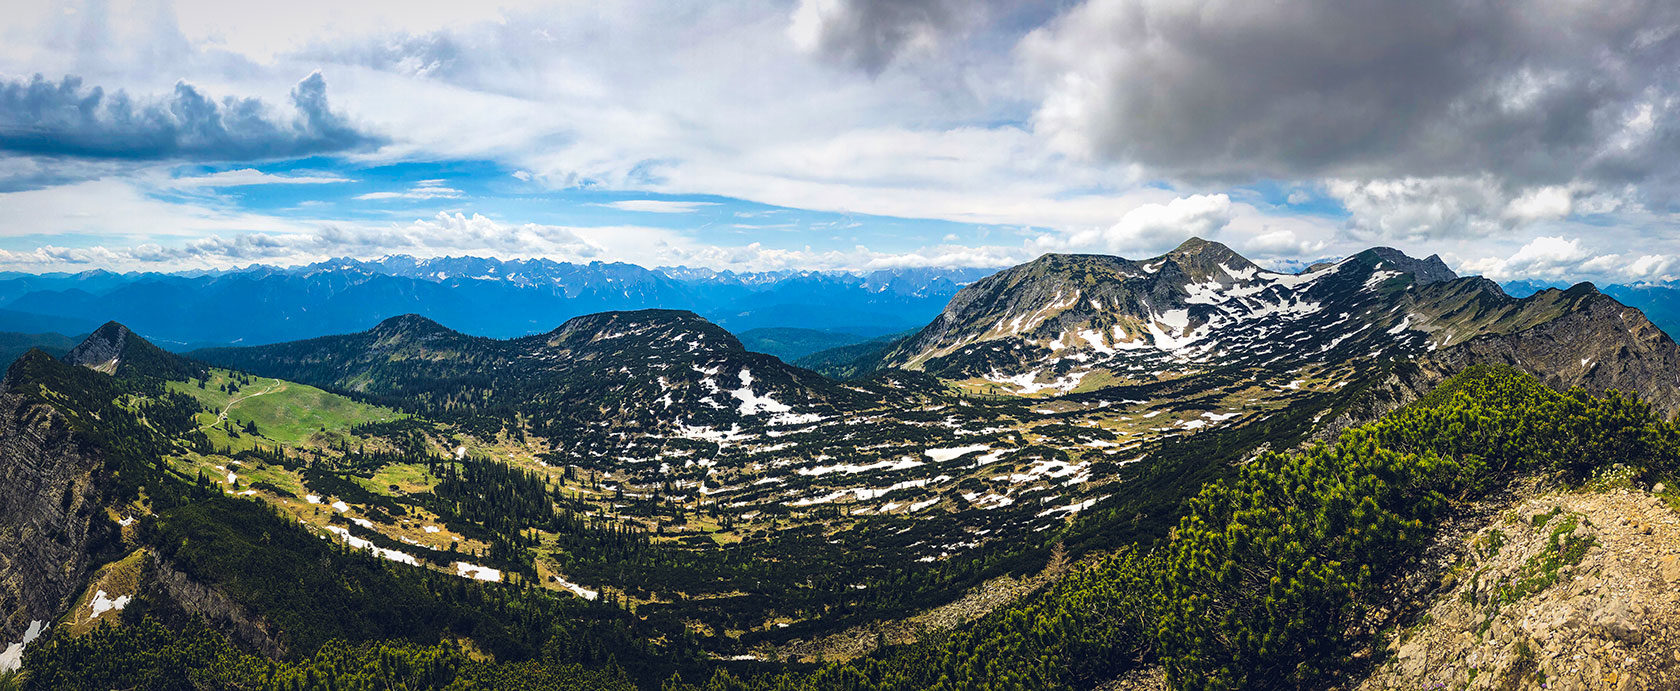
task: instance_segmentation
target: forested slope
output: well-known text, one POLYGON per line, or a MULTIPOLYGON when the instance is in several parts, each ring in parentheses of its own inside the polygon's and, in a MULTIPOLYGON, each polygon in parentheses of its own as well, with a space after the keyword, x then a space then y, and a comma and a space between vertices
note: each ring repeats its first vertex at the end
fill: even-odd
POLYGON ((1146 661, 1162 662, 1175 689, 1319 688, 1350 665, 1387 621, 1379 607, 1387 587, 1416 560, 1440 519, 1521 473, 1544 472, 1579 481, 1601 463, 1619 459, 1651 477, 1672 477, 1680 457, 1680 429, 1652 414, 1648 406, 1615 393, 1599 399, 1580 392, 1559 393, 1511 369, 1478 367, 1453 378, 1430 395, 1380 421, 1346 431, 1335 442, 1292 453, 1264 452, 1230 479, 1210 483, 1191 502, 1170 538, 1136 545, 1075 573, 1041 594, 993 614, 973 627, 853 663, 831 665, 809 676, 781 675, 742 681, 722 673, 695 688, 1031 689, 1092 686, 1146 661))

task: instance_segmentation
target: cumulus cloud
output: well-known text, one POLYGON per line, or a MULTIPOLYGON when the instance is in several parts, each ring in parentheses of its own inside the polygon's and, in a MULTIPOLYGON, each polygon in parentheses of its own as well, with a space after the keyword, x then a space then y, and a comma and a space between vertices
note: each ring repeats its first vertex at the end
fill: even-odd
POLYGON ((1080 231, 1067 236, 1044 236, 1040 242, 1043 247, 1098 248, 1129 256, 1146 256, 1172 247, 1193 236, 1209 238, 1219 233, 1232 219, 1232 204, 1227 194, 1182 196, 1165 203, 1148 203, 1139 205, 1124 213, 1116 223, 1106 229, 1080 231))
POLYGON ((258 160, 350 151, 375 147, 384 140, 362 132, 329 108, 324 77, 317 71, 296 84, 289 94, 293 113, 281 114, 258 98, 227 97, 218 102, 188 82, 178 82, 169 96, 135 99, 122 90, 107 94, 100 86, 85 87, 79 77, 67 76, 55 83, 37 75, 30 79, 0 82, 0 151, 44 157, 127 160, 258 160))
POLYGON ((1629 253, 1596 253, 1583 239, 1558 236, 1540 236, 1529 241, 1508 257, 1492 257, 1464 262, 1465 268, 1497 280, 1531 279, 1548 281, 1594 279, 1609 282, 1661 282, 1677 280, 1676 272, 1680 267, 1680 260, 1671 255, 1635 252, 1629 253))

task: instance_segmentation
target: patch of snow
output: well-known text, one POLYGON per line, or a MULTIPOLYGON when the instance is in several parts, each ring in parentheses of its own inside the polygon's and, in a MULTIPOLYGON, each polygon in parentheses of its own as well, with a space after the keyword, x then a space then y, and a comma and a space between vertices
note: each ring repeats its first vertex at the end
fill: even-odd
POLYGON ((354 536, 344 527, 329 525, 325 529, 329 532, 339 536, 353 549, 373 551, 377 556, 385 559, 414 566, 419 566, 418 562, 415 557, 406 553, 376 546, 371 541, 354 536))
POLYGON ((90 604, 91 612, 90 620, 98 617, 107 611, 122 610, 133 598, 129 595, 123 595, 114 599, 110 598, 104 590, 99 589, 90 604))
POLYGON ((729 392, 731 396, 741 401, 738 412, 742 415, 751 415, 764 412, 773 413, 787 413, 791 411, 791 407, 776 400, 768 395, 762 396, 756 395, 752 389, 753 378, 749 368, 743 368, 738 375, 742 386, 729 392))
POLYGON ((989 445, 979 444, 952 448, 928 449, 923 452, 933 461, 937 463, 949 461, 972 452, 990 450, 989 445))
POLYGON ((879 470, 902 470, 920 466, 924 464, 908 456, 895 461, 884 460, 867 465, 844 464, 829 466, 820 466, 813 468, 801 468, 795 471, 800 475, 817 477, 836 472, 842 472, 850 474, 879 470))
POLYGON ((305 498, 308 504, 320 504, 322 499, 319 495, 313 494, 307 494, 305 498))
POLYGON ((1364 283, 1364 289, 1369 290, 1374 289, 1386 281, 1393 278, 1400 276, 1401 272, 1389 270, 1379 270, 1373 272, 1364 283))
POLYGON ((348 512, 349 506, 341 500, 335 500, 330 506, 335 510, 341 513, 348 512))
POLYGON ((438 526, 428 525, 423 527, 424 532, 429 533, 438 533, 442 531, 438 526))
POLYGON ((39 620, 32 620, 21 641, 9 645, 0 655, 0 673, 14 671, 21 668, 23 651, 28 645, 38 638, 47 626, 47 622, 39 620))
POLYGON ((465 562, 455 562, 457 575, 461 577, 493 582, 500 582, 502 578, 501 572, 496 569, 472 564, 465 562))
POLYGON ((1106 499, 1108 495, 1089 499, 1089 500, 1051 509, 1038 513, 1036 517, 1043 517, 1055 514, 1062 514, 1071 515, 1076 514, 1085 509, 1089 508, 1101 500, 1106 499))
POLYGON ((563 588, 572 592, 582 598, 592 601, 597 599, 599 593, 595 590, 587 589, 560 576, 552 574, 551 578, 563 588))

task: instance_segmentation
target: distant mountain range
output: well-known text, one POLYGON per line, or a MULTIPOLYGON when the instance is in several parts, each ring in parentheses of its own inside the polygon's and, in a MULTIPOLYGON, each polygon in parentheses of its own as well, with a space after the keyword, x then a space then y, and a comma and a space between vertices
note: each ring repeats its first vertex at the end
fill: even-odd
MULTIPOLYGON (((472 335, 507 338, 545 332, 571 317, 607 311, 658 308, 690 310, 738 334, 760 328, 808 329, 867 338, 917 328, 935 315, 958 289, 994 271, 989 269, 895 269, 865 273, 790 271, 743 273, 674 267, 651 269, 624 263, 573 264, 546 260, 503 260, 472 257, 421 259, 399 256, 373 261, 343 259, 290 268, 259 266, 221 272, 154 273, 0 274, 0 331, 88 333, 105 321, 118 321, 173 350, 225 344, 257 345, 367 329, 396 314, 418 314, 472 335)), ((811 350, 802 345, 782 353, 795 356, 811 350)), ((848 342, 842 339, 819 344, 828 347, 848 342)))
MULTIPOLYGON (((107 321, 119 321, 163 347, 177 351, 225 345, 260 345, 365 330, 396 314, 418 314, 464 334, 506 339, 546 332, 570 318, 593 313, 654 308, 689 310, 737 335, 746 348, 843 377, 857 372, 862 354, 878 360, 886 355, 887 337, 920 330, 944 310, 961 289, 997 272, 993 269, 896 269, 862 273, 803 271, 735 272, 685 267, 646 268, 622 263, 575 264, 545 260, 507 260, 473 257, 420 258, 396 256, 371 261, 340 259, 287 268, 256 265, 238 270, 167 273, 98 271, 42 274, 0 273, 0 331, 20 334, 11 340, 63 351, 75 336, 89 333, 107 321)), ((1602 292, 1640 310, 1668 334, 1680 333, 1680 288, 1650 285, 1607 285, 1602 292)), ((1456 277, 1438 258, 1413 267, 1421 283, 1456 277)), ((1501 286, 1518 299, 1563 284, 1517 281, 1501 286)), ((1175 309, 1164 301, 1141 298, 1163 315, 1175 309)), ((1273 275, 1242 260, 1230 268, 1273 275)), ((1113 272, 1092 258, 1081 271, 1113 272)), ((1219 308, 1225 311, 1266 296, 1257 294, 1219 308)), ((1265 290, 1258 281, 1242 279, 1247 288, 1265 290)), ((1183 309, 1193 312, 1214 310, 1212 305, 1183 309)), ((1077 353, 1089 343, 1071 343, 1077 353)), ((897 355, 904 360, 929 353, 897 355)))

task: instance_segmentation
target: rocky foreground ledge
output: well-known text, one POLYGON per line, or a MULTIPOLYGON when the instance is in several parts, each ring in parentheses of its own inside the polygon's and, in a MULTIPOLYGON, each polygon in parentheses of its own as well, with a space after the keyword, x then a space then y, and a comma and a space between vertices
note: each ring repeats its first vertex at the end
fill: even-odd
POLYGON ((1492 520, 1467 536, 1461 533, 1450 538, 1459 544, 1426 611, 1391 636, 1373 675, 1356 686, 1363 691, 1403 688, 1422 689, 1680 689, 1680 516, 1669 504, 1673 490, 1659 484, 1647 491, 1613 479, 1596 488, 1573 492, 1539 492, 1517 497, 1492 520))

